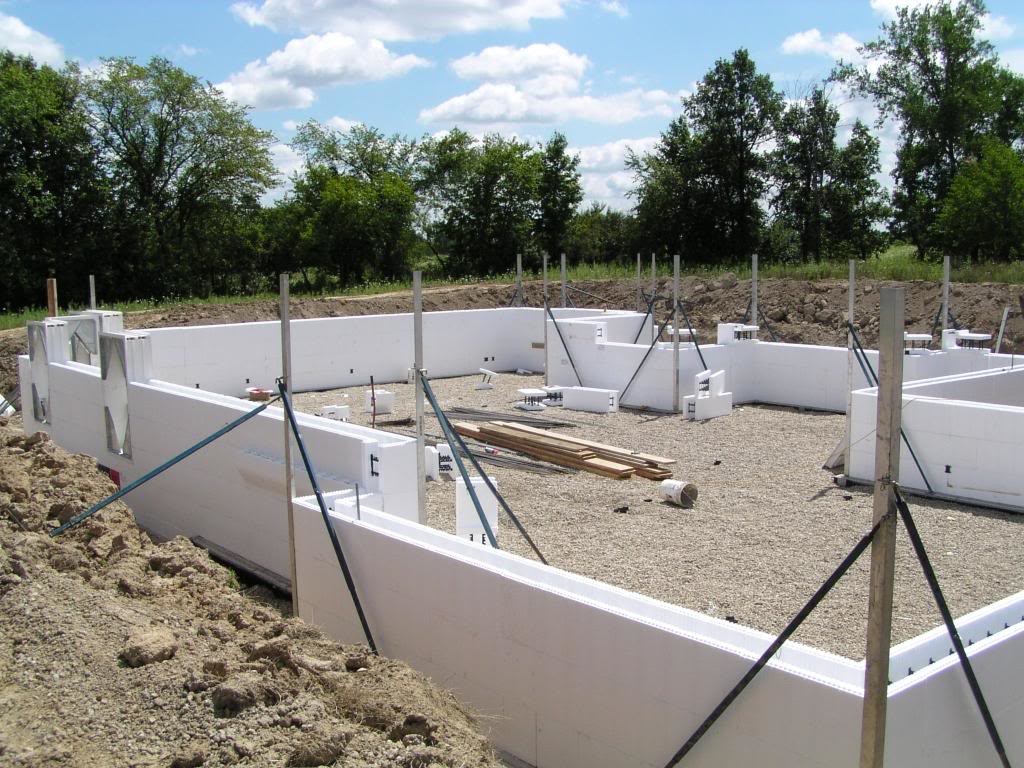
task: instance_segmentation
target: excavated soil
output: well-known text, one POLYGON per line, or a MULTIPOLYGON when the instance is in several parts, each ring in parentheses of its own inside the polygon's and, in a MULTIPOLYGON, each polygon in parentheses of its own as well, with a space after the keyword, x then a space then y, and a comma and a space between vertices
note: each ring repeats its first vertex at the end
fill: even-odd
POLYGON ((67 454, 42 434, 24 435, 18 422, 0 419, 0 764, 6 766, 156 766, 177 768, 218 765, 263 766, 391 766, 404 768, 498 766, 491 749, 470 714, 450 695, 404 664, 370 655, 365 647, 339 645, 299 619, 289 618, 280 601, 260 587, 241 588, 234 574, 182 537, 157 545, 136 524, 130 509, 118 502, 57 539, 47 535, 51 528, 115 490, 112 483, 89 457, 67 454))

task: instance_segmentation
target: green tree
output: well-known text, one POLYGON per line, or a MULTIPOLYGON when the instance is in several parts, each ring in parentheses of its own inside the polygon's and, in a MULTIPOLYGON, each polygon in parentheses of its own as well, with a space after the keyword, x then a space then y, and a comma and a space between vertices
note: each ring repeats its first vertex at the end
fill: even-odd
POLYGON ((1019 152, 992 139, 985 144, 979 160, 965 164, 953 182, 938 218, 938 231, 944 238, 947 247, 952 253, 977 259, 991 259, 1007 261, 1024 257, 1024 161, 1019 152))
MULTIPOLYGON (((105 59, 99 71, 85 78, 92 126, 116 200, 115 228, 111 235, 122 261, 121 283, 131 296, 202 292, 223 279, 224 260, 216 258, 225 245, 214 237, 227 229, 219 218, 255 214, 259 198, 274 182, 275 172, 268 150, 274 136, 251 125, 245 109, 227 100, 220 92, 159 56, 143 66, 128 58, 105 59)), ((231 263, 230 268, 241 274, 249 265, 231 263)))
POLYGON ((774 127, 782 111, 782 99, 768 75, 760 74, 746 50, 740 49, 728 60, 720 59, 701 81, 693 95, 683 100, 683 116, 672 122, 650 158, 630 158, 629 165, 637 176, 637 215, 641 225, 670 217, 682 217, 676 223, 659 227, 662 239, 647 245, 674 251, 681 248, 684 259, 708 263, 747 259, 756 249, 761 239, 764 216, 762 205, 771 171, 765 149, 774 137, 774 127))
POLYGON ((842 65, 833 76, 851 86, 855 92, 873 98, 883 119, 893 118, 900 123, 901 141, 893 174, 896 183, 894 199, 896 232, 912 240, 923 252, 936 245, 935 220, 951 185, 964 163, 977 156, 986 137, 994 136, 1007 143, 1024 139, 1021 98, 1024 93, 1024 80, 1001 67, 990 43, 978 37, 986 7, 980 0, 944 1, 932 5, 900 9, 895 20, 882 26, 882 36, 859 49, 867 63, 861 66, 842 65))
POLYGON ((99 247, 107 202, 106 191, 89 131, 77 73, 73 68, 59 71, 5 51, 0 53, 0 267, 4 276, 0 304, 6 311, 42 303, 44 278, 61 274, 63 299, 85 300, 88 273, 102 276, 109 264, 105 251, 99 247))
POLYGON ((877 250, 885 239, 880 227, 888 213, 887 198, 875 175, 879 172, 878 143, 862 122, 856 120, 846 147, 838 146, 836 139, 839 114, 822 89, 816 88, 806 100, 792 104, 786 110, 779 123, 776 149, 772 154, 774 177, 773 209, 775 213, 771 241, 776 257, 785 256, 786 229, 794 234, 800 260, 804 262, 852 255, 865 256, 877 250))
POLYGON ((556 132, 543 148, 540 158, 541 170, 538 187, 538 212, 536 224, 537 239, 541 248, 554 258, 564 251, 570 223, 583 197, 583 193, 580 179, 578 155, 569 155, 567 151, 568 142, 563 134, 556 132))
POLYGON ((566 240, 567 259, 575 263, 619 263, 632 261, 634 234, 634 220, 632 216, 621 211, 614 210, 595 202, 584 210, 576 214, 569 224, 566 240))
POLYGON ((862 121, 856 120, 847 144, 838 150, 831 183, 828 188, 827 205, 829 212, 828 234, 829 242, 829 256, 844 258, 855 257, 863 259, 881 250, 890 241, 883 225, 891 215, 888 195, 876 178, 880 171, 879 141, 862 121))
POLYGON ((516 253, 531 254, 531 236, 538 213, 538 194, 542 169, 540 155, 526 142, 490 134, 474 147, 442 213, 443 231, 450 245, 447 267, 454 274, 492 274, 507 270, 514 264, 516 253))
MULTIPOLYGON (((387 137, 376 129, 357 124, 345 130, 338 130, 310 120, 299 128, 291 145, 305 158, 304 170, 296 177, 294 194, 278 205, 284 209, 293 208, 300 222, 297 248, 298 266, 308 277, 310 268, 316 268, 320 288, 330 276, 343 286, 367 278, 393 279, 405 274, 414 237, 413 227, 416 204, 414 185, 417 171, 418 153, 416 143, 398 135, 387 137)), ((291 217, 282 213, 280 221, 285 222, 291 217)))

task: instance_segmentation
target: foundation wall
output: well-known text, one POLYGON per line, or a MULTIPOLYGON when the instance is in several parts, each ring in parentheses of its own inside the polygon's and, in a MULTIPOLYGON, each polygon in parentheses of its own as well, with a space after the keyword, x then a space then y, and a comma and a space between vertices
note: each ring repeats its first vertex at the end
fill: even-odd
MULTIPOLYGON (((772 639, 766 635, 578 577, 363 508, 362 520, 336 513, 330 518, 347 554, 373 632, 384 654, 401 658, 447 686, 483 714, 492 739, 501 748, 540 768, 662 766, 728 691, 772 639)), ((856 766, 862 699, 863 665, 790 642, 686 758, 691 766, 856 766)), ((975 738, 981 719, 955 683, 958 670, 943 662, 891 687, 887 763, 915 768, 998 765, 986 740, 975 738)), ((301 614, 341 640, 360 643, 362 635, 314 502, 307 499, 296 504, 301 614)), ((989 697, 995 702, 1011 756, 1024 756, 1024 743, 1012 727, 1024 710, 1016 671, 1003 682, 998 671, 1024 651, 1024 635, 1019 626, 976 642, 969 650, 989 697)), ((1015 606, 1024 609, 1024 595, 1017 595, 1015 606)))
MULTIPOLYGON (((1024 408, 927 397, 910 394, 916 388, 908 387, 903 397, 902 420, 903 429, 934 492, 980 502, 1019 509, 1024 507, 1024 475, 1021 471, 1021 457, 1024 453, 1024 408)), ((853 393, 851 417, 851 453, 850 476, 856 481, 873 482, 877 396, 877 389, 865 389, 853 393)), ((899 476, 901 485, 924 492, 927 487, 905 443, 901 447, 899 476)))

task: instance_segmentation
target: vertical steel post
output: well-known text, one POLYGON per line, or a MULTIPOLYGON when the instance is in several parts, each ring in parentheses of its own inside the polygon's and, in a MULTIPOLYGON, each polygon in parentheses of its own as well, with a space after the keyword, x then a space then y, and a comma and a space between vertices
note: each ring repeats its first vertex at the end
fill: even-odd
POLYGON ((567 283, 566 260, 566 256, 563 252, 561 255, 561 306, 565 309, 567 306, 567 283))
POLYGON ((860 768, 882 768, 884 757, 891 634, 896 532, 895 484, 899 477, 901 411, 902 401, 904 308, 904 290, 900 288, 883 288, 880 293, 879 381, 877 403, 873 523, 881 522, 871 547, 870 581, 863 712, 860 758, 860 768))
POLYGON ((751 287, 751 304, 750 325, 759 326, 758 288, 758 253, 753 253, 751 259, 752 272, 751 287))
POLYGON ((658 323, 655 315, 655 311, 653 302, 657 292, 656 254, 652 251, 651 256, 651 290, 652 312, 651 341, 654 342, 657 334, 658 323))
POLYGON ((543 311, 542 315, 543 329, 544 367, 544 383, 546 387, 549 383, 549 372, 547 363, 549 354, 548 345, 548 319, 549 307, 548 284, 548 256, 546 252, 542 255, 542 279, 543 301, 543 311))
POLYGON ((672 310, 673 358, 673 393, 672 404, 673 412, 678 413, 680 409, 679 376, 680 348, 680 336, 678 324, 679 287, 680 279, 680 257, 678 253, 673 256, 673 303, 672 310))
MULTIPOLYGON (((845 443, 844 464, 844 474, 849 478, 851 457, 851 441, 852 393, 854 386, 854 344, 852 331, 847 327, 847 343, 848 347, 847 362, 847 397, 844 439, 845 443)), ((847 321, 851 326, 854 322, 856 287, 856 262, 851 259, 848 263, 849 267, 848 288, 848 306, 847 321)))
POLYGON ((413 272, 413 308, 414 330, 414 367, 416 423, 417 475, 417 519, 420 524, 426 524, 426 505, 424 439, 424 393, 421 375, 423 367, 422 283, 422 272, 417 270, 413 272))
POLYGON ((57 317, 59 309, 57 293, 57 282, 55 278, 46 278, 46 284, 47 306, 48 317, 57 317))
POLYGON ((950 255, 944 255, 943 268, 942 305, 941 309, 942 315, 941 329, 946 331, 949 327, 949 300, 950 278, 950 255))
POLYGON ((89 307, 92 311, 96 309, 96 295, 95 276, 91 273, 88 278, 89 288, 89 307))
POLYGON ((998 355, 1000 352, 1002 342, 1009 311, 1009 307, 1004 307, 1000 324, 996 343, 993 352, 998 355))
POLYGON ((523 284, 522 261, 522 254, 517 252, 516 259, 516 292, 514 306, 519 307, 523 306, 523 284))
POLYGON ((638 251, 636 259, 636 268, 637 294, 636 298, 637 302, 637 311, 640 312, 644 311, 642 284, 641 261, 641 255, 638 251))
MULTIPOLYGON (((295 495, 294 473, 292 459, 292 437, 288 418, 283 418, 284 442, 285 490, 287 518, 289 560, 291 586, 292 610, 294 616, 299 616, 299 596, 296 567, 293 499, 295 495)), ((282 273, 279 277, 279 314, 281 327, 282 381, 283 387, 288 394, 292 395, 291 367, 290 306, 289 273, 282 273)))

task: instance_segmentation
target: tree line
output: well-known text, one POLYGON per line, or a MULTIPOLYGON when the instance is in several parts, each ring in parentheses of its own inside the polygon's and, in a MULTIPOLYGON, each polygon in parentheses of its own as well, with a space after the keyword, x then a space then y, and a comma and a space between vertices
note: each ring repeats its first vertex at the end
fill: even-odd
POLYGON ((473 276, 507 272, 521 253, 528 269, 539 266, 542 254, 566 253, 571 262, 630 261, 636 252, 680 253, 687 264, 743 263, 756 251, 764 261, 808 261, 870 257, 896 238, 915 244, 922 259, 949 253, 959 259, 1020 259, 1024 225, 1024 79, 1002 66, 991 45, 980 37, 984 5, 977 0, 904 9, 861 49, 858 63, 840 63, 826 81, 788 100, 743 48, 713 65, 649 152, 626 159, 635 183, 628 212, 594 204, 584 207, 579 161, 560 132, 540 144, 495 134, 477 138, 460 129, 415 139, 358 124, 343 131, 312 121, 299 126, 289 146, 303 159, 287 193, 270 206, 260 202, 281 181, 270 158, 275 136, 252 125, 247 110, 166 59, 109 59, 90 72, 71 64, 57 70, 7 52, 0 53, 0 267, 4 271, 3 309, 39 305, 43 277, 60 276, 63 299, 83 302, 87 275, 94 274, 105 300, 253 292, 270 287, 279 271, 292 271, 307 290, 328 290, 369 280, 405 277, 415 264, 440 275, 473 276), (867 99, 900 128, 890 191, 880 180, 879 124, 842 124, 835 96, 840 93, 867 99))

